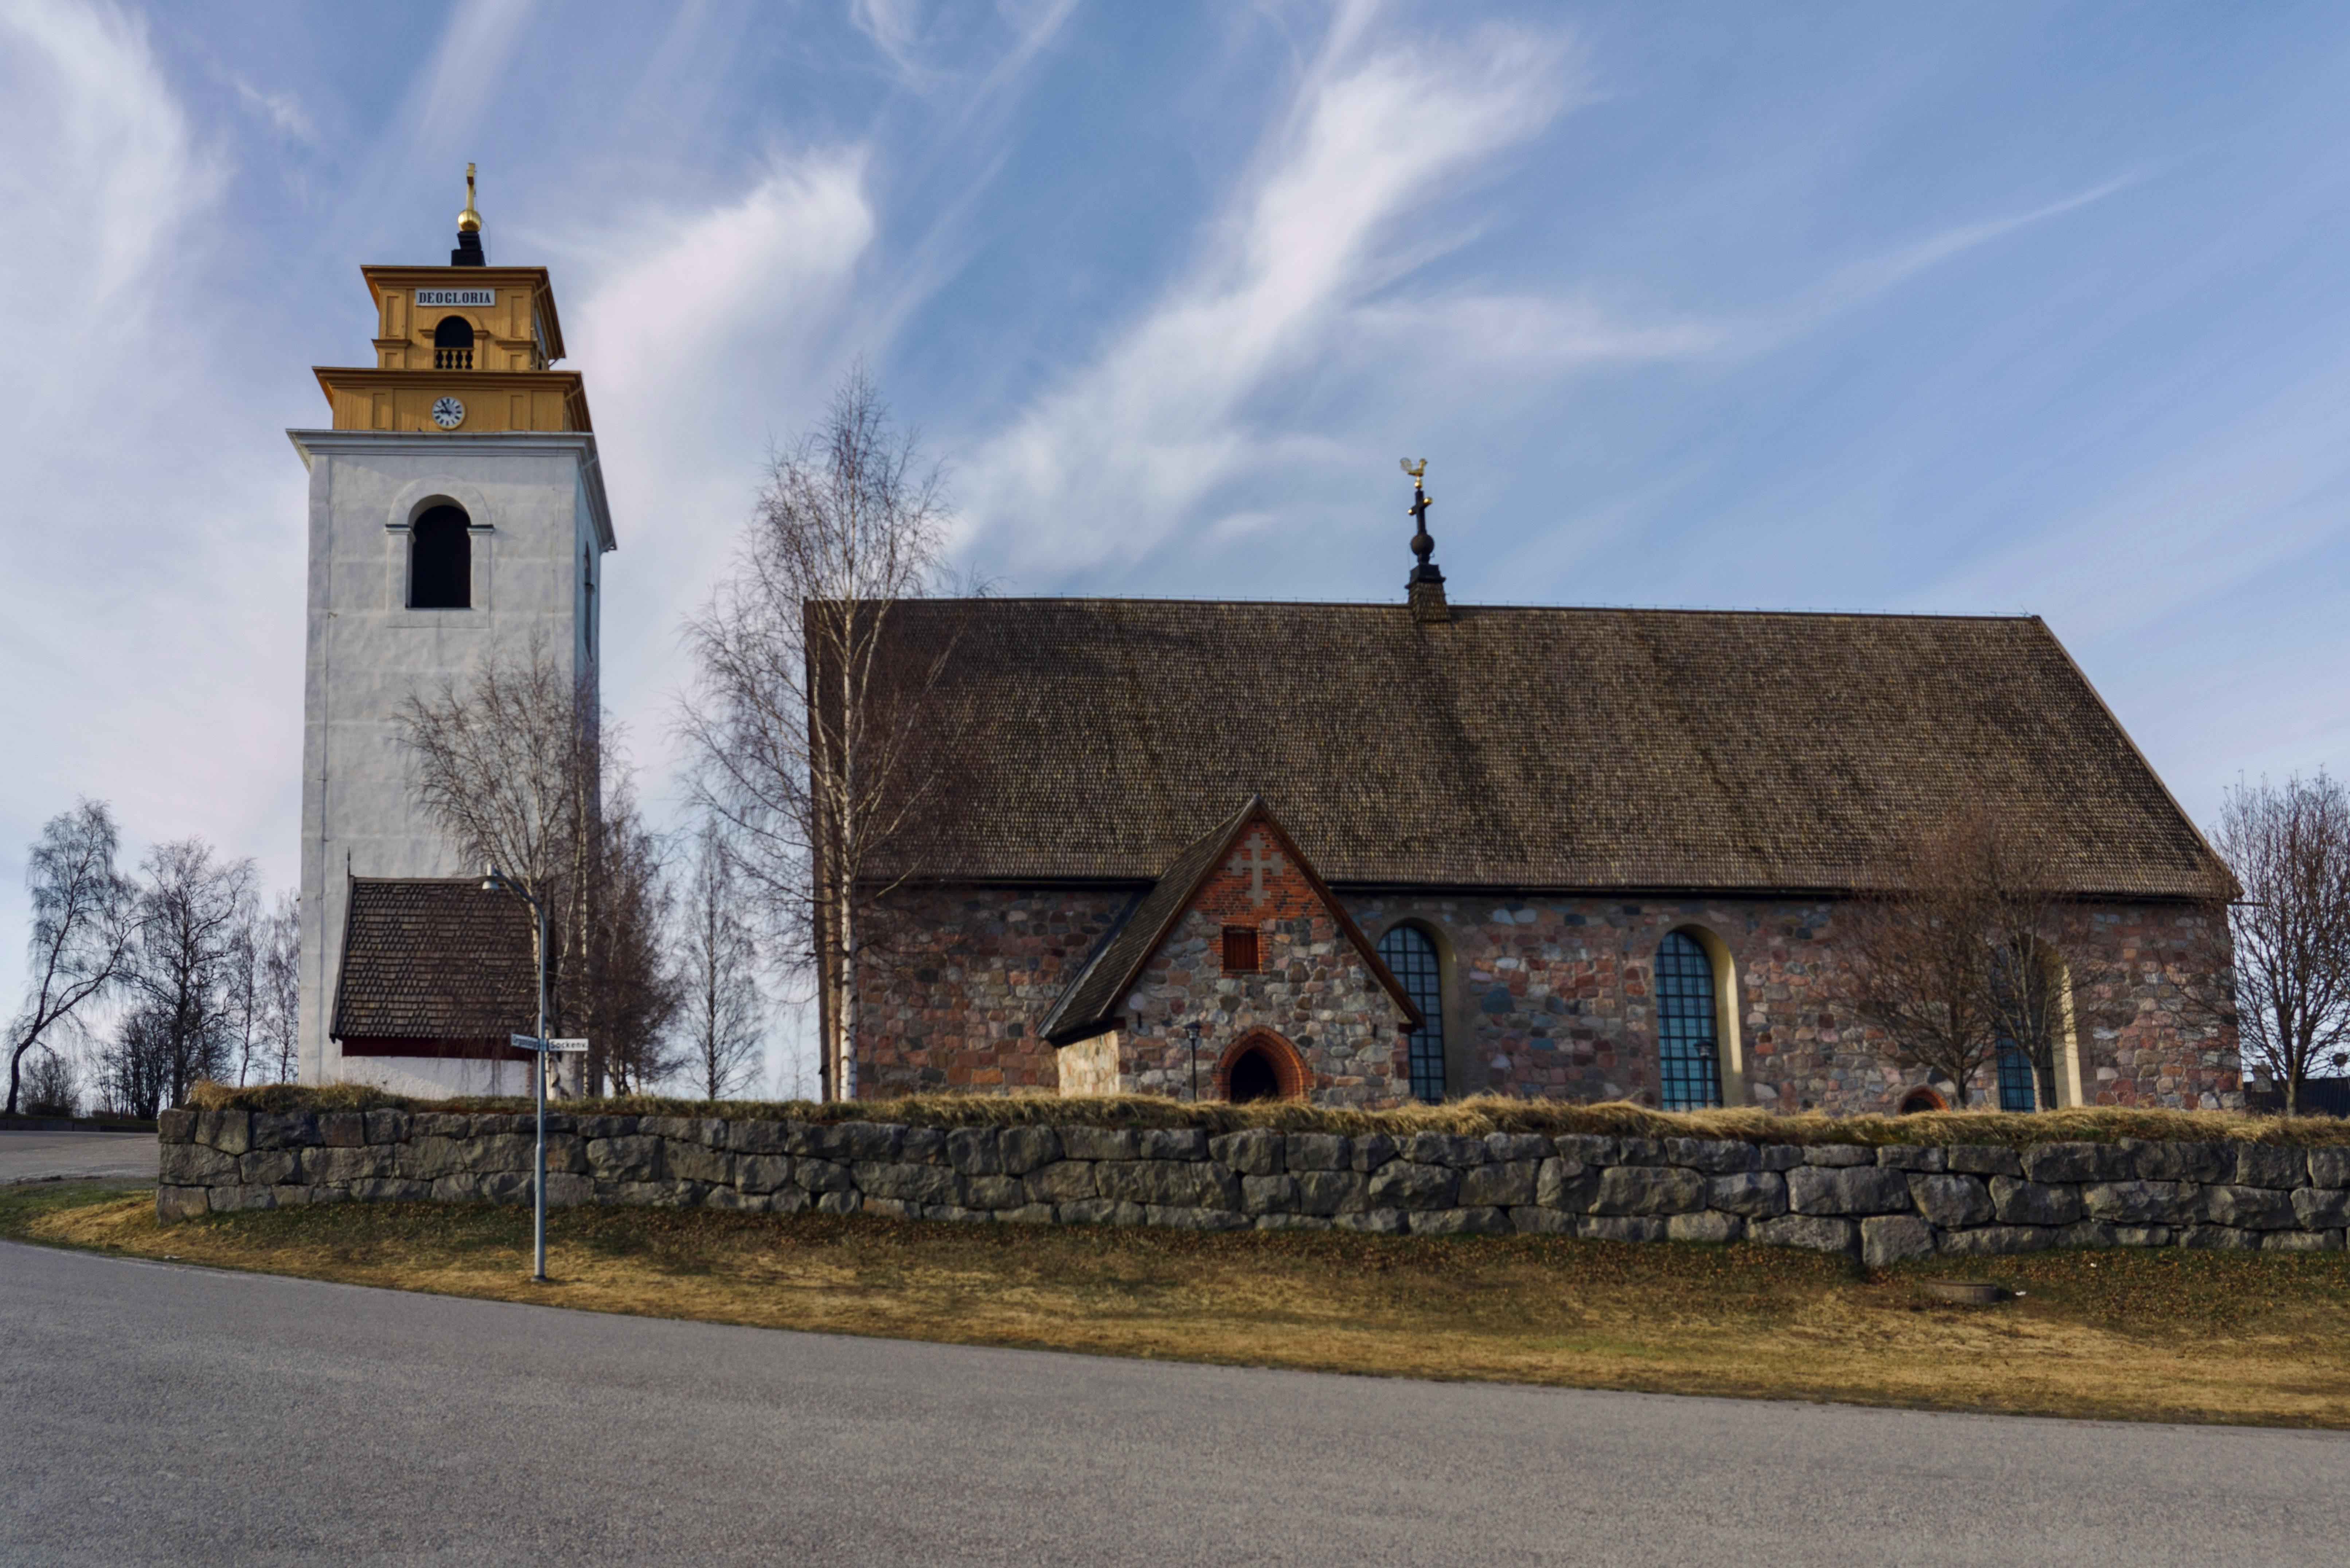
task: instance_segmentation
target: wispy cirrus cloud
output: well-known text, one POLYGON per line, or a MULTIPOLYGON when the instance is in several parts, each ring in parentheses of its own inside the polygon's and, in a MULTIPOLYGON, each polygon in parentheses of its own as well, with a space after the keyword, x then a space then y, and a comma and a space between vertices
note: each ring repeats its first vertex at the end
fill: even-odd
MULTIPOLYGON (((970 61, 976 57, 966 33, 975 19, 968 7, 958 12, 954 27, 941 26, 937 7, 924 0, 848 0, 847 20, 882 55, 899 86, 924 95, 951 93, 959 84, 971 81, 970 61)), ((1077 6, 1077 0, 997 0, 994 20, 1010 39, 963 97, 961 113, 966 120, 1018 78, 1061 31, 1077 6)))
MULTIPOLYGON (((49 0, 6 0, 0 11, 0 133, 17 153, 0 161, 0 196, 11 216, 12 241, 0 250, 0 268, 42 277, 42 297, 55 306, 60 289, 88 304, 132 294, 181 226, 218 194, 224 171, 197 143, 186 114, 162 77, 142 20, 102 0, 81 5, 49 0)), ((39 314, 57 326, 68 325, 53 310, 39 314)))
POLYGON ((268 123, 281 135, 306 147, 317 146, 319 139, 317 128, 298 100, 290 92, 260 90, 240 77, 233 80, 241 103, 251 113, 268 123))
POLYGON ((1345 8, 1259 148, 1253 171, 1228 206, 1209 219, 1200 258, 1146 313, 1016 418, 993 442, 966 486, 973 523, 1003 559, 1061 570, 1144 555, 1213 489, 1281 444, 1283 432, 1258 429, 1248 407, 1286 372, 1323 356, 1352 326, 1351 314, 1430 250, 1407 220, 1417 204, 1538 132, 1574 96, 1573 52, 1562 36, 1514 27, 1488 26, 1454 42, 1373 37, 1368 8, 1345 8))
MULTIPOLYGON (((281 776, 255 776, 255 742, 298 744, 300 679, 269 654, 278 633, 298 637, 302 573, 295 556, 254 548, 298 515, 298 464, 257 475, 238 471, 226 431, 237 408, 235 362, 221 353, 222 314, 203 306, 228 167, 191 119, 139 16, 104 1, 0 0, 0 204, 13 219, 0 258, 0 294, 27 305, 11 315, 8 376, 0 377, 0 424, 8 431, 9 504, 0 510, 0 539, 21 592, 0 625, 0 732, 10 736, 10 766, 0 770, 0 871, 44 819, 86 792, 111 797, 138 838, 197 832, 235 844, 287 795, 281 776)), ((0 938, 13 938, 21 904, 0 909, 0 938)))
POLYGON ((1782 324, 1783 331, 1799 330, 1820 318, 1869 301, 1918 275, 1965 254, 2085 209, 2143 182, 2149 175, 2141 170, 2124 173, 2050 202, 2020 210, 1958 223, 1831 270, 1823 282, 1788 312, 1782 324))
POLYGON ((607 600, 608 699, 633 725, 640 744, 656 750, 663 740, 660 701, 671 679, 674 630, 716 575, 747 508, 760 458, 781 420, 797 419, 820 398, 847 354, 852 286, 875 244, 879 220, 869 191, 868 150, 854 144, 773 158, 743 192, 702 209, 612 213, 607 231, 659 236, 650 244, 590 258, 588 285, 566 311, 571 361, 587 369, 621 550, 607 600))

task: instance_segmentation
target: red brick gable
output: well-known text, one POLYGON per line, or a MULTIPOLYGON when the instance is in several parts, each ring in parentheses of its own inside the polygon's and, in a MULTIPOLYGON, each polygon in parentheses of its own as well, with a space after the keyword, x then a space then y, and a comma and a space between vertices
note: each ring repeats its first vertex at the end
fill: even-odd
POLYGON ((1117 1027, 1125 997, 1136 979, 1152 963, 1170 937, 1192 918, 1268 929, 1292 920, 1326 920, 1341 942, 1354 950, 1374 986, 1390 997, 1409 1026, 1421 1023, 1419 1012, 1361 930, 1260 797, 1253 797, 1237 814, 1186 849, 1128 916, 1120 929, 1089 961, 1039 1023, 1037 1034, 1057 1045, 1117 1027))
POLYGON ((1275 921, 1310 918, 1328 906, 1326 898, 1264 820, 1244 826, 1237 840, 1192 897, 1187 908, 1226 925, 1264 926, 1275 921))

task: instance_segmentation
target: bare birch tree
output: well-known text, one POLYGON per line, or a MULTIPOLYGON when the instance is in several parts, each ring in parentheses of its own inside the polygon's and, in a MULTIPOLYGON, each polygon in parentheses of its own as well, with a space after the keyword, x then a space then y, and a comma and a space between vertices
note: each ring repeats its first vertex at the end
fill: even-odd
POLYGON ((679 945, 683 996, 681 1032, 704 1097, 715 1102, 739 1090, 756 1075, 764 1033, 763 1000, 757 980, 758 947, 752 925, 745 917, 732 854, 717 822, 706 818, 698 836, 681 900, 679 945))
POLYGON ((239 1047, 237 1082, 289 1082, 296 1075, 298 1047, 298 898, 290 891, 282 891, 268 912, 258 911, 239 943, 235 958, 239 1047))
POLYGON ((732 573, 686 629, 698 666, 682 725, 700 755, 700 804, 723 822, 738 847, 740 872, 787 936, 785 958, 813 965, 818 1001, 822 1093, 827 1099, 855 1096, 855 1044, 861 1032, 859 970, 868 911, 895 885, 891 861, 941 803, 938 685, 953 641, 934 619, 928 646, 901 636, 901 605, 931 593, 941 578, 948 510, 941 471, 922 460, 917 436, 896 428, 874 383, 859 369, 846 378, 818 426, 775 454, 732 573))
POLYGON ((9 1031, 9 1085, 5 1112, 16 1115, 26 1054, 79 1028, 83 1010, 115 988, 123 978, 136 929, 134 891, 115 867, 120 836, 106 804, 84 799, 73 809, 50 819, 29 851, 26 875, 33 909, 27 995, 9 1031))
POLYGON ((2301 1087, 2314 1066, 2350 1038, 2350 790, 2322 772, 2314 779, 2291 778, 2282 787, 2240 785, 2227 794, 2210 840, 2241 887, 2241 896, 2229 909, 2235 960, 2230 1019, 2237 1025, 2241 1053, 2282 1085, 2286 1114, 2298 1115, 2301 1087))

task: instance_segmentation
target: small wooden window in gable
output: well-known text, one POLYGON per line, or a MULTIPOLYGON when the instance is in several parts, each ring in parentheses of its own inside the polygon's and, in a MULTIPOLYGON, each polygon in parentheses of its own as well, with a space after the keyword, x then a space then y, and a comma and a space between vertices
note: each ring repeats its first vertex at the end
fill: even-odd
POLYGON ((1256 972, 1260 969, 1259 933, 1254 927, 1227 926, 1222 929, 1222 967, 1225 973, 1256 972))

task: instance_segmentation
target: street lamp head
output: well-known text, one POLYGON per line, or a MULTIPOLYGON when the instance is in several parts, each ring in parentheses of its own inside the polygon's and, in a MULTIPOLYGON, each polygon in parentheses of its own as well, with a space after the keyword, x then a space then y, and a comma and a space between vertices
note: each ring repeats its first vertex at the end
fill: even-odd
POLYGON ((494 864, 485 862, 483 870, 482 891, 498 891, 504 884, 504 879, 494 864))

